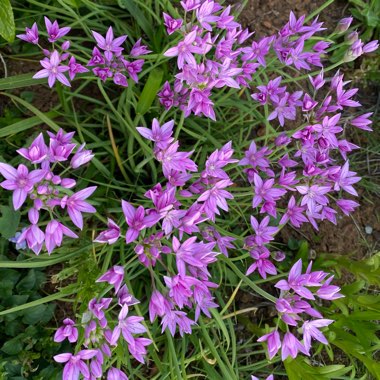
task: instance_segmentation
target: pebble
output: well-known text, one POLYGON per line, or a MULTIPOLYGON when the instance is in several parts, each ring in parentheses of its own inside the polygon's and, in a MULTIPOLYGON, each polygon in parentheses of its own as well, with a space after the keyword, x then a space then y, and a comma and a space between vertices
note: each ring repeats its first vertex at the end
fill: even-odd
POLYGON ((370 226, 365 226, 365 230, 366 234, 371 235, 373 231, 373 228, 370 226))

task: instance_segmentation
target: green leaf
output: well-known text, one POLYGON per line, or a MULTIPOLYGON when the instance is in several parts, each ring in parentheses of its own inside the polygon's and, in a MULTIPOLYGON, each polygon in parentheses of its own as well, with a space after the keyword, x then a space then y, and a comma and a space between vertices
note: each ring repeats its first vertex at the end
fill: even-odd
MULTIPOLYGON (((0 90, 6 90, 20 88, 38 84, 46 83, 46 79, 42 78, 43 79, 34 79, 32 78, 34 74, 30 73, 26 73, 28 74, 22 74, 1 79, 0 80, 0 90)), ((0 0, 0 2, 2 1, 4 0, 0 0)))
POLYGON ((1 348, 2 351, 8 355, 16 355, 20 352, 22 351, 23 345, 21 341, 17 338, 13 338, 15 339, 12 339, 3 344, 3 345, 1 348))
POLYGON ((153 69, 150 73, 147 81, 145 85, 140 98, 138 102, 136 110, 138 114, 143 115, 149 110, 152 104, 156 97, 158 91, 161 85, 162 80, 163 76, 163 70, 159 69, 153 69))
POLYGON ((0 220, 0 227, 1 235, 6 239, 8 239, 15 236, 16 233, 19 225, 20 218, 20 214, 19 212, 14 210, 13 207, 7 206, 0 206, 1 215, 0 220))
POLYGON ((51 319, 54 306, 55 305, 50 305, 42 304, 29 309, 25 311, 24 317, 22 321, 24 323, 31 325, 38 323, 45 323, 49 321, 51 319))
POLYGON ((13 42, 13 41, 15 37, 15 26, 13 12, 11 4, 9 0, 0 0, 0 34, 3 38, 9 42, 13 42))
POLYGON ((35 272, 32 268, 25 277, 17 284, 16 288, 19 292, 23 292, 33 290, 34 287, 36 282, 36 277, 35 272))

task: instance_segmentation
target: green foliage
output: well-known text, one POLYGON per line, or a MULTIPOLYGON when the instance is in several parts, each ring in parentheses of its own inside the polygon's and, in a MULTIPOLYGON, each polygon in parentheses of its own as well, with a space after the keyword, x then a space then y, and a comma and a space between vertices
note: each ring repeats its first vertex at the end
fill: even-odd
POLYGON ((361 39, 364 41, 368 41, 374 39, 378 39, 380 35, 380 2, 377 0, 349 0, 349 3, 355 6, 349 9, 351 13, 357 20, 361 22, 363 30, 361 34, 361 39))
MULTIPOLYGON (((51 359, 52 355, 56 354, 59 346, 52 341, 51 334, 51 329, 47 328, 47 324, 52 320, 55 308, 54 303, 41 304, 34 307, 7 314, 0 315, 0 373, 3 378, 9 380, 14 380, 31 378, 36 379, 54 379, 61 369, 55 367, 51 359)), ((28 302, 37 301, 42 298, 42 288, 46 281, 46 275, 39 269, 18 270, 6 268, 0 268, 0 312, 22 306, 28 302)), ((3 262, 6 257, 2 255, 0 258, 3 262)), ((3 250, 7 247, 3 243, 3 250)))
POLYGON ((3 38, 9 42, 13 42, 13 41, 15 37, 15 25, 12 7, 10 0, 0 0, 0 34, 3 38))

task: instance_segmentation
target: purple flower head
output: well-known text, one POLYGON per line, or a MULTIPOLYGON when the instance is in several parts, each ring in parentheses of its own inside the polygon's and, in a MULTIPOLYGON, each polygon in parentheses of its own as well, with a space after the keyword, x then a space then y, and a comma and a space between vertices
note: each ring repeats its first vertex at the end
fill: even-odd
POLYGON ((60 65, 61 63, 61 59, 58 52, 55 49, 50 56, 50 59, 46 58, 40 61, 41 65, 43 69, 37 72, 33 77, 35 79, 46 78, 47 76, 48 80, 49 87, 53 86, 56 80, 69 87, 71 86, 69 81, 63 73, 69 70, 69 66, 64 65, 60 65))
POLYGON ((161 317, 162 317, 169 312, 168 311, 172 308, 169 302, 161 293, 156 290, 155 289, 152 293, 149 304, 149 311, 150 321, 153 323, 157 315, 161 317))
POLYGON ((128 349, 131 355, 139 362, 144 364, 145 361, 144 358, 147 353, 146 346, 150 345, 153 342, 149 339, 145 338, 139 338, 134 338, 132 342, 128 342, 128 349))
POLYGON ((345 215, 349 216, 351 212, 353 212, 359 205, 360 204, 352 200, 342 199, 338 200, 335 202, 345 215))
POLYGON ((254 190, 255 194, 253 198, 252 205, 253 209, 257 207, 264 201, 268 202, 273 203, 282 197, 286 193, 286 189, 273 188, 274 183, 274 179, 270 179, 263 181, 259 175, 255 173, 254 176, 254 182, 255 188, 254 190))
POLYGON ((128 306, 132 306, 140 303, 140 301, 136 299, 133 295, 130 294, 128 289, 126 285, 123 285, 117 293, 118 299, 118 304, 121 306, 127 305, 128 306))
POLYGON ((350 120, 349 123, 350 124, 360 129, 365 130, 371 132, 372 130, 372 128, 368 125, 372 124, 372 120, 369 120, 369 117, 371 117, 373 113, 371 112, 372 113, 367 113, 359 116, 350 120))
POLYGON ((137 41, 133 46, 130 52, 130 54, 133 58, 134 57, 145 55, 151 52, 150 49, 149 51, 145 45, 141 45, 141 38, 137 40, 137 41))
POLYGON ((98 33, 99 32, 92 31, 93 36, 97 42, 97 46, 103 50, 104 50, 104 54, 107 60, 110 61, 112 60, 114 54, 118 57, 124 49, 119 45, 123 44, 127 37, 126 35, 121 36, 117 38, 114 38, 113 30, 112 27, 109 27, 105 38, 98 33))
POLYGON ((68 339, 70 343, 75 343, 78 339, 78 329, 73 325, 75 325, 74 321, 69 318, 67 318, 63 320, 63 326, 59 327, 56 332, 54 336, 54 341, 57 342, 61 342, 67 338, 68 339))
POLYGON ((343 295, 339 293, 340 289, 338 286, 330 285, 331 282, 334 276, 332 276, 327 279, 317 291, 316 293, 318 297, 326 300, 333 300, 344 297, 343 295))
POLYGON ((183 20, 181 19, 174 19, 169 15, 164 12, 163 14, 164 20, 164 24, 166 28, 168 34, 170 35, 176 31, 178 29, 180 29, 183 23, 183 20))
POLYGON ((111 301, 112 303, 112 298, 102 298, 98 300, 97 298, 93 298, 89 303, 88 308, 92 313, 99 321, 100 325, 104 328, 107 324, 107 319, 106 321, 104 310, 106 310, 109 308, 111 301))
POLYGON ((126 234, 126 243, 130 243, 137 239, 141 230, 143 230, 146 226, 144 217, 145 213, 143 206, 139 206, 136 210, 129 202, 122 200, 122 209, 127 223, 129 228, 126 234))
POLYGON ((125 374, 120 370, 116 368, 112 367, 110 367, 107 373, 107 380, 128 380, 128 378, 126 374, 125 374))
POLYGON ((87 66, 93 66, 106 64, 103 56, 97 47, 94 47, 92 53, 92 57, 88 63, 87 62, 87 66))
POLYGON ((202 0, 184 0, 186 1, 181 1, 181 5, 184 9, 184 10, 188 12, 196 9, 200 7, 202 0))
POLYGON ((220 5, 211 0, 205 0, 201 5, 196 11, 196 16, 199 22, 203 28, 211 32, 212 30, 212 26, 208 23, 214 23, 220 19, 220 17, 212 14, 221 9, 220 5))
POLYGON ((71 80, 73 80, 78 73, 84 73, 90 71, 82 65, 76 62, 76 60, 74 56, 71 56, 71 57, 68 64, 69 69, 68 71, 70 79, 71 80))
POLYGON ((45 240, 45 235, 41 229, 35 224, 32 224, 32 225, 28 227, 23 229, 21 233, 17 238, 16 243, 19 245, 26 243, 29 249, 30 249, 37 255, 39 254, 43 246, 43 244, 45 240))
POLYGON ((164 54, 164 56, 169 57, 173 57, 178 56, 177 62, 179 70, 184 67, 185 62, 192 66, 196 66, 196 61, 193 55, 193 53, 203 54, 200 48, 194 45, 194 42, 197 35, 197 31, 195 30, 186 35, 183 41, 180 41, 177 46, 171 48, 167 50, 164 54))
POLYGON ((302 327, 304 345, 307 351, 309 351, 311 347, 311 338, 312 338, 326 345, 329 343, 323 334, 323 333, 319 331, 319 328, 325 327, 329 325, 334 322, 333 320, 325 319, 317 319, 319 320, 305 321, 302 327))
POLYGON ((356 176, 356 172, 349 171, 349 161, 346 161, 345 163, 338 172, 334 187, 334 190, 338 191, 341 189, 355 196, 359 195, 358 194, 352 185, 356 183, 361 180, 361 178, 356 176))
POLYGON ((307 205, 309 212, 315 212, 318 205, 326 206, 329 202, 328 198, 324 195, 331 191, 331 186, 322 186, 314 185, 310 186, 304 185, 302 186, 295 186, 298 192, 303 195, 302 201, 300 206, 307 205))
POLYGON ((45 242, 46 248, 49 255, 57 246, 59 247, 61 246, 64 235, 73 238, 78 238, 78 236, 68 228, 58 221, 53 219, 47 224, 45 232, 45 242))
POLYGON ((7 190, 13 191, 13 206, 15 210, 18 210, 24 203, 28 195, 33 189, 34 185, 39 182, 44 178, 46 174, 45 170, 34 170, 29 172, 26 166, 22 164, 18 166, 17 170, 11 166, 4 163, 0 163, 0 173, 7 179, 0 183, 0 186, 7 190))
POLYGON ((80 373, 86 378, 90 378, 90 372, 88 366, 83 360, 88 360, 92 358, 97 355, 98 351, 96 350, 83 350, 74 355, 67 353, 59 354, 54 356, 54 360, 59 363, 66 363, 63 372, 63 379, 68 380, 79 380, 80 373))
POLYGON ((300 352, 308 356, 309 356, 308 350, 305 347, 292 333, 288 332, 285 335, 282 343, 281 358, 284 361, 290 355, 293 359, 297 357, 298 353, 299 352, 300 352))
POLYGON ((27 42, 37 45, 38 44, 39 36, 38 28, 36 23, 34 23, 31 28, 26 27, 25 32, 25 34, 22 34, 16 35, 16 37, 27 42))
POLYGON ((281 343, 280 336, 277 330, 275 330, 270 333, 263 336, 258 339, 259 342, 267 342, 268 351, 269 359, 271 360, 277 353, 281 347, 281 343))
POLYGON ((304 214, 305 208, 300 206, 296 206, 296 201, 294 196, 292 196, 289 201, 287 209, 285 213, 281 219, 279 223, 284 224, 289 220, 294 227, 299 228, 303 223, 308 222, 308 220, 304 214))
POLYGON ((216 182, 212 188, 206 191, 198 198, 197 202, 203 202, 203 211, 206 213, 207 217, 214 221, 215 220, 215 216, 220 214, 218 207, 225 211, 228 211, 227 199, 233 199, 233 195, 224 189, 234 184, 229 179, 216 182))
POLYGON ((181 311, 170 310, 162 317, 162 333, 167 327, 173 337, 176 331, 176 327, 178 326, 179 332, 182 337, 184 333, 191 334, 192 330, 191 326, 196 322, 188 318, 186 313, 181 311))
POLYGON ((160 126, 159 121, 155 118, 152 123, 152 130, 144 127, 137 127, 138 132, 144 137, 154 142, 156 147, 163 150, 167 148, 174 140, 172 136, 174 124, 174 119, 160 126))
POLYGON ((56 20, 52 23, 46 16, 44 18, 47 31, 48 35, 48 41, 52 43, 53 43, 67 34, 71 29, 72 28, 68 27, 59 28, 58 22, 56 20))
POLYGON ((108 243, 109 245, 113 244, 119 239, 120 235, 120 227, 112 220, 108 218, 108 222, 107 225, 108 229, 102 232, 95 238, 94 242, 103 243, 108 243))
POLYGON ((262 220, 260 224, 254 216, 251 216, 251 225, 255 232, 255 239, 257 246, 261 246, 269 242, 274 239, 273 235, 277 233, 279 229, 276 227, 272 227, 268 226, 270 220, 269 216, 267 216, 262 220))
POLYGON ((91 150, 87 150, 83 148, 85 147, 85 143, 84 142, 79 148, 72 158, 70 164, 73 169, 76 169, 81 166, 91 161, 94 156, 94 155, 91 150))
POLYGON ((96 209, 91 205, 87 202, 85 200, 96 190, 97 186, 93 186, 84 189, 68 197, 66 196, 62 198, 61 203, 61 207, 63 208, 67 207, 68 213, 72 221, 78 228, 83 229, 83 219, 82 212, 95 213, 96 209))
POLYGON ((22 148, 16 151, 19 153, 19 154, 28 160, 33 164, 40 163, 47 157, 48 152, 48 148, 44 141, 42 132, 37 137, 32 143, 29 148, 22 148))
POLYGON ((119 293, 118 292, 124 279, 124 268, 121 266, 114 266, 95 281, 98 282, 106 282, 110 284, 110 285, 114 285, 115 289, 115 293, 119 293))

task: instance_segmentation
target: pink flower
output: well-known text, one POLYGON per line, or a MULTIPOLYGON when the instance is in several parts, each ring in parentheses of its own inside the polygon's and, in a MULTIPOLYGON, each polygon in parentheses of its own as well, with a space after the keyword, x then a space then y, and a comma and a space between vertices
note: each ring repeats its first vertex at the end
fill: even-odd
POLYGON ((17 35, 15 36, 18 37, 20 39, 25 41, 36 45, 38 44, 39 36, 38 28, 36 23, 35 22, 32 26, 32 28, 27 28, 26 26, 26 33, 17 35))
POLYGON ((44 18, 47 31, 49 38, 48 36, 48 41, 52 43, 53 43, 67 34, 71 29, 72 28, 68 27, 59 28, 58 22, 56 20, 52 23, 46 16, 44 18))
POLYGON ((284 337, 282 344, 281 359, 284 361, 290 355, 293 359, 297 357, 299 351, 306 355, 309 356, 308 350, 304 347, 304 346, 292 333, 288 332, 287 332, 284 337))
POLYGON ((169 15, 164 12, 163 11, 164 23, 168 34, 170 35, 176 31, 178 29, 182 27, 183 21, 182 19, 174 19, 169 15))
POLYGON ((75 343, 78 339, 78 330, 74 325, 76 324, 69 318, 67 318, 63 320, 63 326, 59 327, 56 332, 54 336, 54 341, 57 342, 61 342, 67 338, 68 339, 70 343, 75 343))
POLYGON ((280 336, 277 330, 275 330, 270 333, 263 336, 258 339, 259 342, 267 342, 268 351, 269 359, 271 360, 277 353, 281 347, 281 343, 280 336))
POLYGON ((124 35, 114 39, 114 36, 112 27, 109 27, 105 38, 98 33, 99 32, 91 31, 98 45, 98 47, 104 50, 104 54, 107 60, 111 61, 114 53, 117 56, 119 56, 124 48, 120 47, 121 43, 122 45, 128 36, 124 35))
POLYGON ((61 247, 62 241, 64 235, 68 236, 72 238, 78 238, 78 236, 68 228, 56 220, 53 219, 47 224, 45 232, 45 242, 46 248, 49 254, 53 251, 56 246, 61 247))
POLYGON ((109 245, 113 244, 117 241, 120 236, 120 228, 115 222, 108 218, 108 224, 107 222, 108 229, 102 232, 95 238, 94 242, 103 243, 108 243, 109 245))
POLYGON ((119 293, 118 292, 122 283, 124 279, 124 268, 121 266, 114 266, 95 281, 98 282, 106 282, 110 284, 110 285, 114 285, 115 289, 115 293, 119 293))
POLYGON ((323 333, 319 331, 319 328, 325 327, 334 322, 333 320, 327 319, 320 319, 316 320, 310 321, 305 321, 302 327, 304 345, 307 351, 309 351, 311 347, 311 338, 312 338, 326 345, 329 343, 323 334, 323 333))
POLYGON ((63 380, 79 380, 80 373, 86 378, 90 378, 90 372, 88 366, 84 361, 93 358, 97 354, 97 350, 83 350, 78 352, 75 356, 70 353, 65 353, 54 356, 54 360, 59 363, 66 363, 63 372, 63 380))
POLYGON ((126 234, 126 243, 130 243, 137 239, 141 230, 142 230, 146 227, 145 222, 145 217, 144 219, 145 212, 144 208, 140 205, 136 210, 129 202, 122 200, 122 209, 127 223, 129 228, 126 234))
POLYGON ((35 184, 39 182, 44 178, 46 174, 45 170, 40 170, 40 169, 29 172, 26 166, 22 164, 18 166, 17 170, 11 166, 4 163, 0 163, 0 173, 7 179, 0 183, 0 186, 7 190, 13 191, 13 206, 15 210, 18 210, 24 203, 28 195, 32 190, 35 184))
POLYGON ((50 59, 46 58, 40 61, 40 62, 43 67, 43 69, 37 72, 33 77, 35 79, 45 78, 48 77, 48 81, 49 87, 53 86, 56 80, 69 87, 71 86, 70 83, 63 73, 69 70, 69 67, 64 65, 60 65, 61 61, 59 54, 55 49, 50 55, 50 59))

